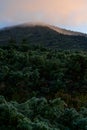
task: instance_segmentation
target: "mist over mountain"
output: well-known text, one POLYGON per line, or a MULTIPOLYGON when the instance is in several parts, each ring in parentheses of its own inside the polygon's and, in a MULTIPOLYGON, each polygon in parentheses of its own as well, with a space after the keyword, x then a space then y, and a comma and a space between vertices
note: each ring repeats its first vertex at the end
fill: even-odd
POLYGON ((83 50, 87 50, 87 34, 82 33, 78 32, 76 32, 64 29, 54 26, 48 24, 40 23, 25 23, 27 24, 22 24, 1 29, 0 32, 0 45, 6 45, 10 42, 9 41, 13 39, 14 40, 16 44, 20 44, 24 41, 28 44, 40 45, 53 48, 60 49, 72 49, 79 50, 77 49, 83 50))

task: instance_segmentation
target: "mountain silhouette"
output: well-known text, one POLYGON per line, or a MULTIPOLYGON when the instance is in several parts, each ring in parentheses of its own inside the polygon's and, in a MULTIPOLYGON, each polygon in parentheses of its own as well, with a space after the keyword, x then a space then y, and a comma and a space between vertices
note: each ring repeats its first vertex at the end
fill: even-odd
POLYGON ((63 49, 68 50, 66 49, 74 50, 72 49, 79 50, 87 50, 87 34, 82 33, 78 32, 76 32, 64 29, 54 26, 46 24, 38 23, 25 23, 27 24, 22 24, 14 26, 4 28, 0 30, 0 45, 6 45, 10 42, 8 41, 14 40, 16 44, 20 44, 24 42, 22 41, 26 41, 27 44, 41 45, 47 47, 58 49, 63 49))

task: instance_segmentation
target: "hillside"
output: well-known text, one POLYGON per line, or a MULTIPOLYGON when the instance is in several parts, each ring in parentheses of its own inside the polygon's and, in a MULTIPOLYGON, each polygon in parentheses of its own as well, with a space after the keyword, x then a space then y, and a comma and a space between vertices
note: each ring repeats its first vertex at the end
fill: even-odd
POLYGON ((28 44, 40 45, 53 48, 60 49, 66 49, 64 50, 68 49, 83 50, 87 50, 87 35, 82 33, 70 31, 68 30, 59 28, 54 26, 42 24, 21 24, 23 25, 12 26, 14 27, 5 28, 1 30, 0 31, 0 45, 6 45, 10 40, 14 40, 17 44, 21 44, 24 41, 28 44))
POLYGON ((38 46, 20 45, 22 46, 5 46, 0 47, 0 130, 87 130, 87 52, 79 51, 80 52, 74 51, 57 51, 38 46))
POLYGON ((1 43, 0 50, 0 130, 87 130, 87 52, 81 50, 87 50, 87 38, 86 34, 83 34, 78 32, 74 32, 48 25, 22 24, 24 25, 13 26, 15 27, 6 28, 0 31, 0 45, 1 43))

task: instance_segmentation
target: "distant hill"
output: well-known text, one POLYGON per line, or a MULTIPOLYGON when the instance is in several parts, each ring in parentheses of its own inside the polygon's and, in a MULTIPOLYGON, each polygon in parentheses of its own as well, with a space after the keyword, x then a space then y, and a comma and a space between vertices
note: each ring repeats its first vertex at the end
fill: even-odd
POLYGON ((84 33, 70 31, 65 29, 61 29, 61 28, 45 24, 36 24, 31 23, 27 24, 23 24, 15 26, 5 28, 0 30, 0 45, 7 45, 11 39, 15 40, 16 43, 19 44, 23 43, 23 41, 27 43, 28 44, 40 45, 52 48, 61 49, 66 49, 64 50, 68 49, 83 50, 87 50, 87 34, 82 34, 84 33))

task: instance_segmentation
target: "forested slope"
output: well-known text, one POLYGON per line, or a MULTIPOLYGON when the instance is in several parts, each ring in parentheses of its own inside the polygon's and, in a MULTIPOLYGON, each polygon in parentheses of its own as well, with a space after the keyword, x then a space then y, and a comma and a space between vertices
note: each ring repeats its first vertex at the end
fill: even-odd
POLYGON ((50 100, 49 102, 44 98, 36 98, 34 97, 30 99, 24 103, 20 104, 16 102, 10 101, 12 102, 8 102, 4 99, 5 98, 0 96, 0 129, 3 130, 39 130, 87 130, 87 108, 82 108, 78 111, 73 108, 65 108, 65 104, 62 100, 58 99, 50 100))
POLYGON ((0 111, 0 130, 56 130, 87 130, 87 52, 79 51, 69 51, 71 50, 63 51, 58 51, 53 49, 49 49, 39 46, 30 46, 26 44, 23 44, 19 46, 12 44, 7 46, 1 46, 0 49, 0 96, 0 111))

